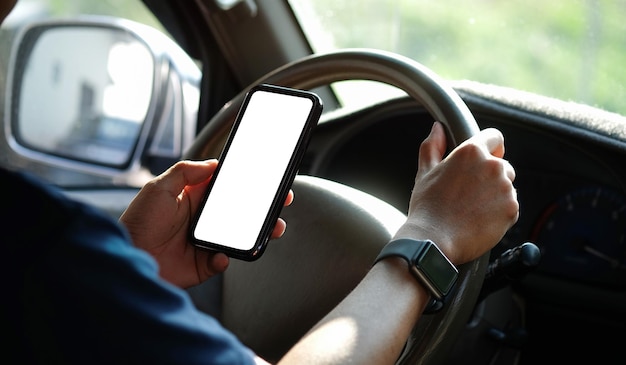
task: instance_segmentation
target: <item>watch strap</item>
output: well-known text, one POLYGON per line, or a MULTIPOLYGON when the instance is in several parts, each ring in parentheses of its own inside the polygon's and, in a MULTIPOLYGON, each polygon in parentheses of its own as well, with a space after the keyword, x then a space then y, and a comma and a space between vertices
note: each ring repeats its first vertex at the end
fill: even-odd
POLYGON ((436 250, 437 254, 441 256, 439 260, 445 260, 450 267, 450 269, 456 275, 457 271, 453 264, 447 258, 436 245, 432 240, 421 240, 407 239, 403 238, 394 240, 388 243, 379 254, 374 263, 392 256, 399 257, 407 261, 410 270, 414 277, 428 290, 431 295, 431 299, 424 311, 425 314, 436 313, 444 307, 445 297, 450 291, 456 280, 455 276, 451 286, 448 288, 443 288, 443 292, 438 288, 433 283, 427 276, 422 273, 418 263, 421 257, 429 250, 436 250))
POLYGON ((410 265, 414 265, 415 259, 431 244, 435 244, 429 240, 398 239, 397 239, 390 242, 384 247, 376 258, 375 263, 383 259, 394 256, 402 258, 410 265))

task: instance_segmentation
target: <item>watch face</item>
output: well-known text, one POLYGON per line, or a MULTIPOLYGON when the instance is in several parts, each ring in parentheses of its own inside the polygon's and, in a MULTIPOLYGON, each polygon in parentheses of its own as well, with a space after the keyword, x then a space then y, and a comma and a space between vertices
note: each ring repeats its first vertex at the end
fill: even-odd
POLYGON ((420 270, 422 275, 426 276, 437 291, 439 291, 443 296, 447 295, 452 288, 458 276, 458 272, 454 266, 447 259, 444 254, 440 251, 436 245, 432 244, 426 246, 425 250, 416 263, 420 270))

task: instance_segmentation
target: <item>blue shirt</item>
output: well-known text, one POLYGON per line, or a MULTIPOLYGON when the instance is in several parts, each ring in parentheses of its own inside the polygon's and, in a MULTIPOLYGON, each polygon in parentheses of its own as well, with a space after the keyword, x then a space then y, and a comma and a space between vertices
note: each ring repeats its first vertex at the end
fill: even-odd
POLYGON ((125 230, 110 218, 92 207, 68 199, 59 192, 29 177, 0 169, 3 199, 0 203, 1 248, 3 290, 2 301, 3 359, 14 359, 16 363, 111 364, 253 364, 253 353, 213 318, 197 310, 185 291, 159 278, 157 262, 149 255, 133 246, 125 230))

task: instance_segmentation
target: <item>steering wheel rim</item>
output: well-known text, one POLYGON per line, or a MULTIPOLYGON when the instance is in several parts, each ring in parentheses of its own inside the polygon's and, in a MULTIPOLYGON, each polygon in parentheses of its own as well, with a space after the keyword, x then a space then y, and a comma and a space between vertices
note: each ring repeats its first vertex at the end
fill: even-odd
MULTIPOLYGON (((479 128, 471 112, 458 94, 433 72, 424 66, 406 57, 389 52, 367 49, 347 49, 324 54, 312 55, 279 68, 263 77, 245 89, 222 108, 199 134, 191 147, 185 154, 184 158, 195 159, 218 157, 240 106, 247 91, 253 86, 260 83, 267 83, 302 89, 310 89, 345 80, 367 80, 381 82, 400 88, 419 103, 437 120, 443 123, 447 128, 449 145, 455 146, 478 132, 479 128)), ((433 364, 441 362, 469 319, 479 294, 488 262, 489 252, 477 259, 460 266, 458 279, 455 290, 450 296, 443 310, 433 315, 424 315, 415 327, 398 364, 433 364)))

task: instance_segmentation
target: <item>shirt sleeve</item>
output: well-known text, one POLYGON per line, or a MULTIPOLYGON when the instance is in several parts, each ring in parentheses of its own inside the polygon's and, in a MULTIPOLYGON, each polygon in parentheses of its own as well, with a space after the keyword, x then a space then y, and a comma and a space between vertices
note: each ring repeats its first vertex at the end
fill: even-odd
POLYGON ((17 178, 7 179, 18 192, 0 208, 3 230, 11 228, 13 232, 3 244, 11 246, 4 258, 12 261, 10 290, 16 297, 8 311, 12 313, 10 321, 19 344, 14 350, 21 352, 17 358, 31 357, 34 362, 49 363, 82 364, 254 364, 253 353, 215 319, 197 310, 185 291, 166 282, 159 277, 157 263, 146 253, 134 247, 125 232, 116 222, 93 208, 67 199, 57 192, 27 179, 17 178))

